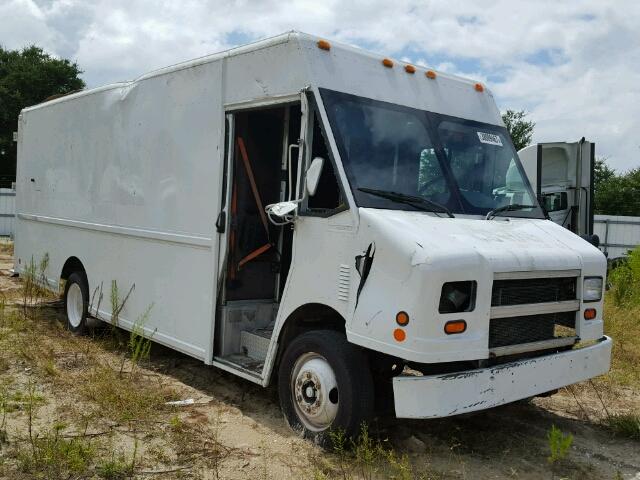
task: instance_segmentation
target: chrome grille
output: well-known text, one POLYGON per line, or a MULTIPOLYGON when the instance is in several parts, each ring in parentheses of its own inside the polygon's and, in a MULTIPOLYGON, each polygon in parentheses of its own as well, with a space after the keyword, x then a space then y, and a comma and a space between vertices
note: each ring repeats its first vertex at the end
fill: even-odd
POLYGON ((492 307, 499 306, 517 305, 563 301, 572 300, 576 299, 576 277, 562 277, 558 278, 542 278, 507 280, 494 280, 492 292, 492 299, 491 303, 492 307))
POLYGON ((580 276, 580 270, 558 272, 541 272, 533 278, 529 278, 532 272, 497 273, 493 283, 491 302, 491 314, 489 330, 489 347, 491 355, 496 356, 527 352, 542 351, 553 348, 560 348, 572 345, 577 340, 575 328, 576 314, 580 305, 577 295, 577 280, 580 276))
POLYGON ((491 319, 489 331, 489 348, 500 347, 549 340, 556 338, 575 336, 575 312, 560 312, 560 313, 491 319))

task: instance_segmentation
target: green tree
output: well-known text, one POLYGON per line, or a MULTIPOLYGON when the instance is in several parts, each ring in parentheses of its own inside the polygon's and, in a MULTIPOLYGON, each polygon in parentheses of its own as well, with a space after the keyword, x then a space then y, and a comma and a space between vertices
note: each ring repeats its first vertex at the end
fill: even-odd
POLYGON ((594 172, 594 188, 597 192, 600 186, 611 179, 616 176, 615 170, 607 165, 607 157, 599 157, 595 159, 594 172))
POLYGON ((508 109, 502 116, 503 121, 511 137, 516 150, 522 149, 530 144, 535 125, 534 121, 526 120, 528 114, 525 110, 517 111, 508 109))
POLYGON ((594 170, 594 209, 596 214, 638 216, 640 216, 640 168, 635 168, 621 174, 617 174, 614 169, 608 166, 606 162, 606 158, 597 158, 594 170))
POLYGON ((76 63, 72 63, 68 60, 53 58, 38 47, 32 46, 19 50, 8 50, 0 47, 0 186, 7 186, 15 179, 16 159, 16 144, 13 140, 13 132, 17 131, 18 115, 23 108, 42 102, 52 96, 64 95, 83 88, 86 84, 78 77, 82 72, 76 63))

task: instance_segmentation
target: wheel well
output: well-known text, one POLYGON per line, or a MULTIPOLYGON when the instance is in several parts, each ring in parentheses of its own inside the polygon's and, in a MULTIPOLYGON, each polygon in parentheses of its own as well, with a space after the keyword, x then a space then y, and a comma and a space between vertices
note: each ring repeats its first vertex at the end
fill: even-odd
POLYGON ((73 256, 68 258, 65 263, 62 269, 61 276, 61 280, 67 280, 72 273, 77 272, 81 272, 86 276, 86 272, 84 267, 81 261, 77 257, 73 256))
MULTIPOLYGON (((346 322, 342 315, 333 308, 323 304, 314 303, 300 306, 288 317, 279 335, 278 344, 278 352, 273 370, 277 372, 280 361, 288 344, 297 336, 305 332, 313 330, 332 330, 346 334, 346 322)), ((388 378, 398 365, 401 371, 405 364, 404 360, 373 350, 362 347, 369 360, 372 372, 376 376, 382 374, 384 378, 388 378)))
POLYGON ((337 331, 342 333, 346 333, 345 324, 346 322, 342 315, 333 308, 323 304, 315 303, 311 303, 299 307, 290 314, 285 323, 279 335, 278 343, 279 349, 276 361, 277 366, 286 347, 293 338, 307 331, 320 329, 337 331))

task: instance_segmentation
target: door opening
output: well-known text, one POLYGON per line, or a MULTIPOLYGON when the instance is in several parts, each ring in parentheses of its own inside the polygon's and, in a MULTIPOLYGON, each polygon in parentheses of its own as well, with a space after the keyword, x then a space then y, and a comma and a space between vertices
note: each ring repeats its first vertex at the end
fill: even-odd
POLYGON ((253 374, 260 374, 271 337, 278 305, 290 266, 293 231, 291 226, 275 226, 269 222, 264 209, 266 205, 288 198, 288 154, 293 153, 291 178, 297 178, 298 150, 289 146, 298 142, 301 125, 301 108, 299 104, 238 112, 233 114, 233 139, 229 139, 229 148, 227 188, 230 194, 226 213, 229 218, 226 250, 217 313, 214 352, 215 360, 230 363, 253 374))

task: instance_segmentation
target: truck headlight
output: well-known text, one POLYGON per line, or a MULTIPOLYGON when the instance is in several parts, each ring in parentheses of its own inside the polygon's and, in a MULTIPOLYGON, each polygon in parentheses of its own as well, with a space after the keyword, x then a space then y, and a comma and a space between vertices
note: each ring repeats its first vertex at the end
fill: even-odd
POLYGON ((443 285, 439 305, 439 313, 451 313, 468 312, 473 310, 475 306, 475 300, 477 285, 476 281, 461 281, 457 282, 448 282, 443 285))
POLYGON ((583 302, 594 302, 602 300, 603 281, 602 277, 586 277, 583 282, 583 286, 582 297, 583 302))

